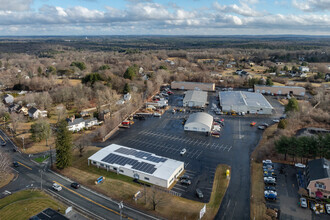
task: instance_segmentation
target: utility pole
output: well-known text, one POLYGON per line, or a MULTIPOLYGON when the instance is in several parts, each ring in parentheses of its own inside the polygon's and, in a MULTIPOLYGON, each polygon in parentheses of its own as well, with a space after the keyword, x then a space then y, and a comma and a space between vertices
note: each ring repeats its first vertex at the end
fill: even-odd
MULTIPOLYGON (((52 168, 53 162, 52 158, 51 145, 49 145, 49 149, 50 163, 50 168, 52 168)), ((48 147, 48 138, 46 138, 46 147, 48 147)))

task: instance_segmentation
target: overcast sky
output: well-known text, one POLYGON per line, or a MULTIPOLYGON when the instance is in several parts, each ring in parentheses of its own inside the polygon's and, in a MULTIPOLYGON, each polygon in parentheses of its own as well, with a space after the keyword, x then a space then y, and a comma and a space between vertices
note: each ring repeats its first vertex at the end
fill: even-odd
POLYGON ((330 0, 217 0, 108 0, 0 0, 0 35, 266 35, 271 34, 275 35, 282 34, 325 35, 330 35, 330 0))

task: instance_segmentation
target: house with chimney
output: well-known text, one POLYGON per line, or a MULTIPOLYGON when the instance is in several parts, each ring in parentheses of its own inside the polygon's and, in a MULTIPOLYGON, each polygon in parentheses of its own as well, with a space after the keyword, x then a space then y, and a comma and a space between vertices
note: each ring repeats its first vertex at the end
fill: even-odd
POLYGON ((307 166, 306 167, 305 173, 307 181, 307 189, 310 197, 324 199, 329 199, 330 197, 330 161, 324 158, 319 158, 321 159, 317 159, 309 161, 307 166))
POLYGON ((68 123, 68 127, 67 125, 68 130, 73 131, 71 132, 76 132, 84 129, 85 128, 90 128, 94 126, 99 124, 98 120, 95 118, 94 117, 89 119, 79 118, 75 118, 75 116, 68 118, 66 120, 68 123))
POLYGON ((45 111, 42 111, 34 107, 32 107, 28 110, 28 114, 30 118, 36 119, 44 117, 47 117, 47 111, 43 110, 45 111))

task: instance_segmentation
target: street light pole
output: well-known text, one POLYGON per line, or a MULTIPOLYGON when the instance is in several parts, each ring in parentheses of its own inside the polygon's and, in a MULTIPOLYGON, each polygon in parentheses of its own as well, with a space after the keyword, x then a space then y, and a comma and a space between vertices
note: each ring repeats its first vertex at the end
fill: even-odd
POLYGON ((120 220, 122 220, 122 210, 124 206, 123 205, 123 201, 122 201, 117 205, 119 205, 120 213, 120 220))

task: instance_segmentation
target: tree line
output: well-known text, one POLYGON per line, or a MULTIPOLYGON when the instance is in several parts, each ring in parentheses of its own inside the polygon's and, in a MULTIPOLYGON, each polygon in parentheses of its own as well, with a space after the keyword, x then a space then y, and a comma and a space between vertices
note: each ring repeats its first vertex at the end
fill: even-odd
POLYGON ((287 155, 291 156, 293 160, 300 157, 302 163, 303 162, 303 158, 308 159, 314 159, 318 157, 323 158, 330 158, 330 133, 325 135, 311 136, 303 136, 299 137, 293 136, 294 137, 281 136, 279 140, 275 141, 275 148, 277 152, 284 155, 284 159, 287 160, 287 155))

